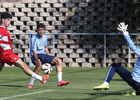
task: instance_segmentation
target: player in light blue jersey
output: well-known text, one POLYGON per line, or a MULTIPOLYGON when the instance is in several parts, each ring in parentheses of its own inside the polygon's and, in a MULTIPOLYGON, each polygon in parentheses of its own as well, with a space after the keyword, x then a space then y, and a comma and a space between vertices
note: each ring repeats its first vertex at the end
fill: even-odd
MULTIPOLYGON (((61 59, 51 55, 47 47, 47 35, 43 34, 45 33, 45 25, 41 23, 40 22, 37 26, 37 34, 32 37, 31 42, 31 57, 33 63, 36 67, 35 66, 34 72, 37 73, 40 71, 41 67, 44 63, 49 63, 56 66, 56 68, 58 80, 57 86, 61 86, 69 84, 69 81, 63 81, 62 78, 62 61, 61 59)), ((32 88, 33 86, 33 85, 35 78, 33 77, 31 77, 29 85, 28 84, 27 88, 32 88)), ((48 76, 49 78, 49 73, 48 76)))
POLYGON ((133 42, 130 38, 129 34, 127 30, 128 25, 124 25, 126 24, 123 22, 119 24, 118 27, 118 31, 119 29, 122 33, 123 32, 125 40, 126 39, 128 46, 138 57, 137 61, 136 62, 135 66, 132 72, 130 72, 126 69, 120 65, 118 64, 114 64, 110 65, 110 66, 107 73, 106 77, 103 83, 103 84, 100 85, 93 88, 94 90, 98 90, 105 89, 105 90, 109 89, 109 83, 113 77, 115 73, 115 72, 119 74, 122 79, 128 83, 128 85, 129 85, 137 92, 133 92, 129 94, 125 94, 125 96, 131 96, 140 95, 140 48, 136 47, 133 42))

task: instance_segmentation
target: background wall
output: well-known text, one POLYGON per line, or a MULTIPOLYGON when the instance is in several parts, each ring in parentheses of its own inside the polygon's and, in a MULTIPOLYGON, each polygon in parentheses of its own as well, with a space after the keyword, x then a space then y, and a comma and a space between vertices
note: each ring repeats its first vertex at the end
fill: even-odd
MULTIPOLYGON (((139 27, 140 18, 135 16, 129 12, 129 8, 126 4, 126 0, 0 0, 0 13, 5 11, 9 11, 13 16, 11 23, 11 25, 8 29, 10 33, 23 33, 23 35, 17 35, 17 40, 12 40, 14 48, 14 52, 20 57, 27 63, 29 62, 29 39, 28 35, 24 35, 24 33, 36 33, 36 25, 40 22, 46 24, 46 33, 117 33, 117 24, 123 21, 129 24, 129 32, 136 32, 139 27)), ((64 35, 62 36, 56 36, 56 47, 57 47, 55 55, 63 60, 63 65, 69 67, 103 67, 103 36, 84 36, 64 35)), ((107 36, 107 66, 114 62, 122 64, 127 66, 128 60, 128 49, 125 41, 123 36, 107 36)), ((135 60, 138 57, 131 52, 131 58, 134 58, 131 61, 131 66, 134 66, 135 60)), ((50 52, 52 52, 52 38, 50 35, 48 45, 50 52)), ((136 44, 139 44, 139 36, 133 36, 132 38, 136 44)))

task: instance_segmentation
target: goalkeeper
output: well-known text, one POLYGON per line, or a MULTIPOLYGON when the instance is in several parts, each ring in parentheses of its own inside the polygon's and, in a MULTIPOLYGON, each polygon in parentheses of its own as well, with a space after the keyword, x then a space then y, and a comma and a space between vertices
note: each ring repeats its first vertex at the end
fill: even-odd
POLYGON ((123 33, 124 37, 126 40, 129 48, 137 55, 138 55, 138 59, 137 60, 134 68, 132 72, 129 72, 128 70, 121 66, 117 64, 114 64, 110 65, 110 66, 107 73, 106 77, 103 83, 104 84, 102 84, 99 86, 97 86, 92 89, 97 90, 105 89, 105 90, 109 89, 109 83, 113 77, 116 71, 124 81, 128 83, 128 85, 129 85, 137 92, 133 92, 129 94, 126 94, 126 96, 131 96, 140 95, 140 48, 136 47, 131 39, 127 30, 128 25, 124 25, 126 24, 123 22, 119 24, 117 29, 123 33))

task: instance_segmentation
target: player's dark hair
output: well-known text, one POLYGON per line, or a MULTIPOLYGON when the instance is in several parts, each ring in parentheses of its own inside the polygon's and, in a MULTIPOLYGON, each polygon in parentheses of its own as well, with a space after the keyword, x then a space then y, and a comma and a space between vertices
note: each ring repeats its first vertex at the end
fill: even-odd
POLYGON ((1 13, 1 22, 2 20, 3 19, 12 18, 12 15, 8 12, 5 12, 1 13))
POLYGON ((3 12, 2 14, 1 12, 0 21, 0 25, 2 23, 2 19, 12 18, 12 15, 8 12, 3 12))
POLYGON ((45 30, 45 25, 42 23, 38 23, 37 26, 37 30, 40 28, 44 28, 45 30))

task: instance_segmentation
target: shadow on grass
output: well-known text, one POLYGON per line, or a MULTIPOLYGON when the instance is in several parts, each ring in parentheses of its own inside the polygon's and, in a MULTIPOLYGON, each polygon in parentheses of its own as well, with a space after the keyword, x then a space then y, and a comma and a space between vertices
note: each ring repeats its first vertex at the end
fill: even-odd
POLYGON ((23 87, 25 86, 17 85, 0 85, 1 88, 1 86, 4 87, 2 86, 9 87, 23 87))
MULTIPOLYGON (((16 78, 11 80, 11 79, 3 81, 2 83, 1 81, 1 84, 5 83, 10 83, 15 82, 19 82, 23 81, 30 80, 30 76, 28 80, 28 78, 16 79, 16 78)), ((1 86, 3 85, 0 85, 0 87, 1 86)))
MULTIPOLYGON (((101 68, 85 68, 81 70, 81 67, 79 71, 78 69, 78 67, 76 71, 74 70, 70 70, 72 71, 66 72, 64 70, 63 74, 67 74, 78 73, 89 72, 90 71, 94 72, 98 70, 101 70, 101 68)), ((74 67, 74 69, 75 69, 75 68, 74 67)))
POLYGON ((116 92, 112 93, 108 92, 110 93, 107 93, 103 92, 105 93, 101 92, 103 93, 98 92, 96 93, 89 93, 89 95, 99 95, 97 96, 102 95, 102 96, 113 95, 121 95, 123 93, 118 93, 116 92))
MULTIPOLYGON (((117 96, 123 96, 124 93, 126 93, 126 91, 131 91, 133 89, 124 89, 126 90, 116 91, 100 91, 102 92, 98 91, 95 93, 86 93, 89 95, 93 95, 94 97, 87 99, 85 100, 95 100, 99 98, 103 99, 104 97, 109 96, 114 96, 112 95, 117 96)), ((109 99, 111 100, 111 98, 109 99)), ((115 99, 117 100, 117 98, 115 99)))
POLYGON ((123 79, 113 79, 110 81, 124 81, 125 82, 123 79))

